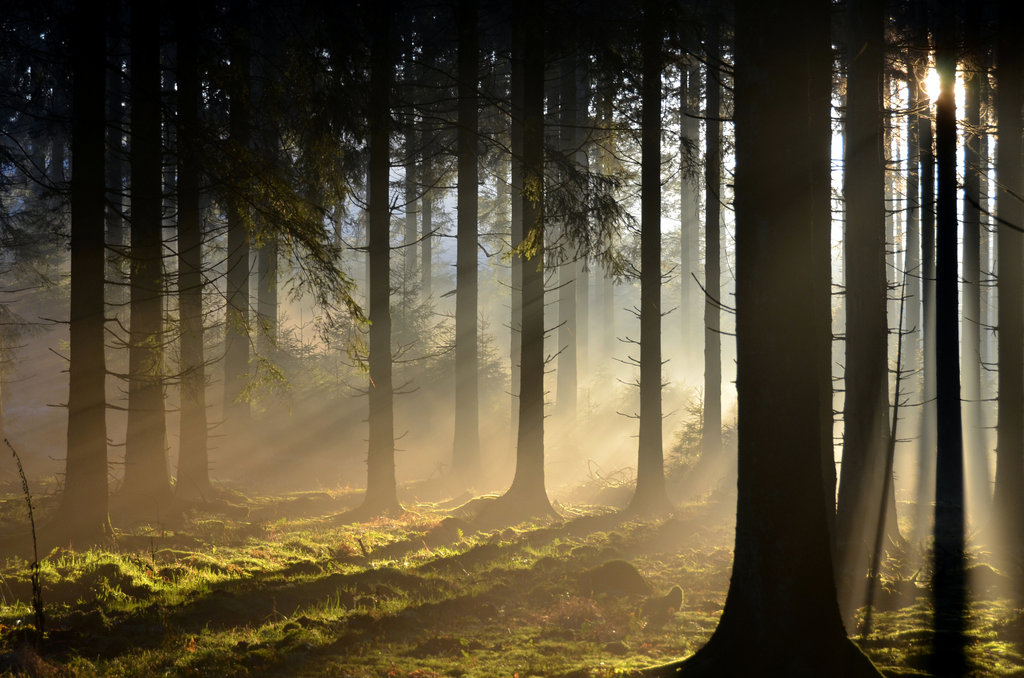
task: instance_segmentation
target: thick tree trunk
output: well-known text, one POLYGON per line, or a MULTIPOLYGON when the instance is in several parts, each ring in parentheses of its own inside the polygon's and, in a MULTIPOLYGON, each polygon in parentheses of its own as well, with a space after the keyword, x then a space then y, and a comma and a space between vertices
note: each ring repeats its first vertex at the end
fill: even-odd
POLYGON ((737 2, 736 43, 736 300, 739 473, 735 556, 728 595, 718 628, 705 647, 686 662, 652 672, 657 675, 692 676, 789 675, 808 676, 879 676, 877 672, 846 636, 837 605, 823 488, 821 401, 831 399, 819 366, 829 350, 830 289, 820 262, 829 258, 827 234, 831 226, 819 204, 828 194, 830 128, 829 119, 829 44, 829 2, 767 3, 751 0, 737 2), (801 290, 801 303, 793 303, 795 290, 801 290))
POLYGON ((177 130, 178 154, 178 299, 181 324, 181 400, 179 457, 176 493, 179 498, 192 500, 206 498, 209 488, 204 351, 202 255, 202 231, 200 205, 200 160, 196 151, 198 144, 198 117, 200 101, 197 22, 198 4, 197 0, 189 0, 179 3, 177 21, 178 50, 177 57, 178 108, 177 130))
POLYGON ((104 131, 105 17, 103 11, 87 3, 78 3, 72 13, 71 47, 75 66, 72 97, 71 178, 70 353, 66 471, 64 492, 55 524, 59 539, 80 547, 103 540, 110 532, 108 506, 104 331, 104 131))
POLYGON ((394 440, 390 294, 390 236, 389 181, 391 115, 389 98, 392 80, 391 41, 391 6, 384 0, 371 9, 370 147, 369 172, 368 246, 370 310, 369 363, 369 413, 368 474, 367 488, 363 508, 373 512, 386 512, 398 509, 394 440))
POLYGON ((661 132, 662 19, 655 0, 646 0, 643 9, 641 44, 642 66, 641 217, 640 376, 640 410, 637 478, 635 493, 629 507, 630 512, 652 513, 670 509, 665 486, 662 434, 661 287, 661 132))
POLYGON ((952 678, 964 675, 966 668, 965 648, 966 612, 963 434, 962 430, 959 347, 958 248, 956 150, 957 139, 954 88, 956 65, 955 23, 952 3, 940 3, 936 34, 936 66, 940 79, 940 94, 937 105, 936 128, 936 153, 938 172, 936 257, 936 390, 937 440, 932 593, 935 607, 935 639, 932 652, 933 675, 952 678))
POLYGON ((478 161, 477 153, 478 137, 478 38, 476 5, 473 0, 460 0, 458 11, 459 48, 458 53, 458 180, 457 199, 458 203, 456 287, 455 398, 455 423, 452 470, 466 478, 473 478, 480 471, 478 380, 478 161))
MULTIPOLYGON (((246 169, 240 168, 226 197, 227 227, 227 293, 224 366, 224 413, 228 446, 241 444, 250 416, 249 404, 244 398, 244 391, 249 379, 249 285, 250 247, 245 214, 250 178, 246 169)), ((250 144, 250 65, 249 25, 250 20, 247 0, 233 0, 230 9, 233 27, 229 37, 232 75, 230 91, 229 132, 231 148, 240 159, 247 156, 250 144)))
MULTIPOLYGON (((1019 230, 1024 224, 1024 213, 1019 196, 1024 192, 1021 161, 1022 62, 1018 39, 1007 30, 1001 30, 997 44, 996 97, 998 133, 996 161, 998 233, 997 249, 998 265, 998 437, 993 511, 998 533, 992 540, 1005 566, 1019 565, 1022 557, 1021 546, 1024 541, 1024 309, 1024 279, 1020 266, 1024 256, 1024 236, 1019 230)), ((999 7, 999 22, 1003 27, 1020 25, 1024 18, 1024 7, 1011 0, 1003 0, 999 7)), ((1014 593, 1018 600, 1024 599, 1024 586, 1019 585, 1014 593)))
POLYGON ((128 407, 123 494, 137 505, 136 517, 159 520, 168 507, 171 496, 168 472, 164 402, 164 372, 162 306, 164 277, 162 263, 162 192, 159 39, 159 18, 157 5, 138 4, 131 7, 131 179, 130 318, 128 407))
MULTIPOLYGON (((840 605, 848 616, 866 600, 866 577, 882 497, 889 432, 889 403, 885 196, 884 179, 885 160, 883 123, 884 3, 880 0, 852 0, 847 13, 849 18, 846 137, 844 162, 846 221, 844 245, 846 280, 846 338, 844 436, 837 511, 837 545, 840 605)), ((893 502, 886 501, 889 538, 898 538, 893 502)))
POLYGON ((704 371, 704 413, 702 443, 702 455, 710 461, 720 456, 722 423, 721 404, 721 344, 720 321, 721 281, 720 267, 721 164, 720 84, 718 71, 720 30, 718 19, 713 10, 709 22, 705 51, 706 59, 705 90, 706 109, 705 198, 705 230, 704 371))

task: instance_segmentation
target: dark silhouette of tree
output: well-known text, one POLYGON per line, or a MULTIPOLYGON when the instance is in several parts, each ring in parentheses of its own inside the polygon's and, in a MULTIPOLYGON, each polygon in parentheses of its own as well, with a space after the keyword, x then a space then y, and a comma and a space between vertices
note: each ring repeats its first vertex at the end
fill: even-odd
POLYGON ((138 4, 131 7, 131 70, 130 183, 131 189, 130 244, 130 306, 128 412, 125 446, 125 474, 122 492, 137 517, 157 519, 167 510, 171 497, 168 467, 164 397, 164 366, 162 227, 162 158, 160 100, 160 40, 159 7, 153 4, 138 4))
POLYGON ((638 458, 636 488, 628 511, 647 514, 668 510, 670 506, 665 487, 662 429, 661 293, 661 83, 663 62, 662 48, 664 19, 660 3, 655 0, 646 0, 643 6, 641 37, 642 76, 641 85, 642 128, 641 167, 641 262, 640 339, 640 404, 638 458))
POLYGON ((209 492, 209 468, 207 434, 205 361, 204 354, 202 231, 200 200, 199 113, 200 99, 199 48, 197 17, 200 11, 197 0, 179 2, 176 19, 177 43, 177 81, 178 91, 176 128, 178 151, 177 199, 178 227, 178 299, 180 318, 181 392, 180 439, 176 496, 182 499, 203 499, 209 492))
POLYGON ((956 64, 954 11, 953 2, 938 2, 935 38, 935 60, 940 82, 936 121, 936 157, 938 174, 936 252, 936 384, 937 442, 932 590, 935 608, 935 631, 932 656, 932 675, 953 677, 965 674, 966 590, 964 536, 964 474, 959 352, 957 181, 956 172, 956 107, 954 92, 956 64))
POLYGON ((827 212, 830 130, 829 7, 827 2, 762 3, 755 0, 737 1, 735 68, 737 297, 736 302, 739 471, 735 558, 726 603, 718 628, 705 646, 685 662, 651 671, 652 675, 709 676, 741 675, 876 676, 880 675, 847 637, 836 602, 822 466, 822 400, 832 399, 818 356, 829 353, 829 287, 821 261, 829 261, 827 212))
POLYGON ((704 314, 704 407, 702 453, 708 460, 720 457, 722 428, 721 399, 721 340, 720 325, 721 283, 721 122, 721 85, 717 68, 720 63, 720 19, 715 8, 710 9, 705 40, 705 113, 706 135, 705 166, 705 287, 704 314))
POLYGON ((368 479, 363 509, 376 514, 399 509, 395 472, 390 295, 390 251, 389 170, 391 122, 390 97, 393 69, 391 54, 391 7, 389 2, 380 2, 370 10, 371 51, 369 117, 370 124, 369 155, 369 307, 369 410, 368 479))
MULTIPOLYGON (((1024 185, 1021 163, 1021 107, 1023 101, 1020 80, 1023 72, 1018 37, 1004 27, 1020 25, 1024 18, 1024 10, 1019 3, 1007 0, 999 3, 998 24, 1004 28, 999 33, 996 50, 996 109, 998 141, 996 159, 997 192, 996 196, 998 277, 998 437, 993 509, 999 536, 995 540, 1003 566, 1020 564, 1024 530, 1024 307, 1024 278, 1019 264, 1024 258, 1024 236, 1019 230, 1024 223, 1024 212, 1021 201, 1024 185)), ((1014 594, 1019 601, 1024 599, 1024 588, 1018 584, 1014 594)))
POLYGON ((522 321, 516 468, 512 484, 498 502, 505 516, 541 515, 552 512, 545 488, 544 459, 544 263, 545 241, 544 198, 544 38, 542 21, 544 6, 543 0, 529 0, 517 9, 512 61, 522 60, 522 165, 523 181, 521 193, 513 198, 522 201, 523 241, 515 255, 522 258, 522 321))
MULTIPOLYGON (((844 244, 846 283, 846 344, 843 454, 840 474, 836 526, 840 605, 847 615, 865 600, 864 584, 878 514, 889 434, 887 293, 883 129, 884 3, 880 0, 852 0, 848 6, 846 126, 844 150, 844 198, 846 209, 846 224, 844 244)), ((890 538, 898 538, 893 500, 887 524, 890 538)))
POLYGON ((237 444, 247 429, 250 417, 250 407, 244 393, 249 380, 249 297, 250 259, 249 226, 252 217, 248 210, 251 196, 248 158, 251 140, 251 94, 250 79, 251 57, 251 18, 248 0, 232 0, 228 14, 228 29, 230 72, 228 85, 229 99, 229 142, 231 151, 236 160, 231 184, 226 188, 225 205, 227 216, 227 235, 226 316, 224 362, 224 413, 227 437, 237 444))
POLYGON ((110 534, 108 507, 104 329, 104 275, 105 261, 104 238, 104 157, 105 111, 104 101, 106 16, 102 5, 98 7, 88 3, 77 3, 69 17, 71 24, 71 47, 75 68, 73 77, 71 151, 71 228, 70 353, 66 474, 64 489, 56 525, 61 533, 60 538, 80 546, 101 541, 110 534))
POLYGON ((697 295, 699 288, 695 282, 699 273, 699 235, 698 159, 700 99, 700 61, 692 44, 695 40, 693 27, 687 27, 685 43, 694 53, 685 55, 680 64, 679 122, 680 144, 680 316, 683 355, 696 354, 700 344, 700 301, 697 295))
MULTIPOLYGON (((555 415, 565 427, 565 431, 570 439, 577 419, 579 372, 578 355, 577 300, 578 268, 576 259, 572 258, 557 265, 557 278, 558 322, 557 341, 558 349, 556 375, 557 382, 555 406, 555 415)), ((579 49, 575 36, 575 25, 579 18, 570 12, 566 20, 568 25, 565 54, 559 58, 557 67, 557 80, 553 85, 557 90, 558 114, 557 118, 558 132, 557 148, 565 165, 573 164, 577 138, 575 127, 577 120, 577 88, 575 51, 579 49)), ((562 224, 563 239, 569 229, 568 224, 562 224)))
POLYGON ((456 20, 459 39, 458 52, 458 181, 457 196, 458 206, 456 284, 455 397, 455 433, 452 466, 454 472, 469 478, 476 477, 480 466, 479 430, 478 243, 478 83, 479 59, 477 11, 475 0, 459 0, 456 20))
POLYGON ((991 501, 990 475, 983 418, 980 351, 982 323, 981 312, 981 175, 985 170, 980 152, 981 140, 981 80, 988 76, 984 64, 984 48, 981 42, 982 3, 965 4, 964 26, 965 36, 964 70, 965 108, 964 130, 963 273, 963 294, 961 358, 965 407, 967 412, 964 440, 968 479, 967 506, 973 524, 978 525, 986 521, 991 501))

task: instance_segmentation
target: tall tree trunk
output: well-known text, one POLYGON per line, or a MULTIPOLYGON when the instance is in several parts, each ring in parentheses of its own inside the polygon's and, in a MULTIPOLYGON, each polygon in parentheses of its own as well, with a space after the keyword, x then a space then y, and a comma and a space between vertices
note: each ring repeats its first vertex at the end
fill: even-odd
POLYGON ((522 322, 519 397, 519 423, 517 437, 516 469, 512 484, 505 496, 515 511, 528 514, 552 511, 545 489, 544 456, 544 191, 544 46, 542 22, 544 5, 542 0, 527 0, 516 18, 521 37, 514 46, 523 62, 523 190, 521 194, 524 244, 522 271, 522 322))
MULTIPOLYGON (((122 307, 126 299, 123 274, 125 229, 123 216, 125 207, 125 149, 123 141, 124 130, 126 126, 124 116, 124 88, 125 82, 120 52, 123 48, 123 39, 112 36, 111 47, 116 56, 114 67, 107 70, 107 146, 106 179, 108 207, 106 214, 106 241, 113 251, 108 254, 107 281, 114 284, 108 296, 115 308, 114 315, 121 315, 122 307)), ((118 21, 113 11, 109 17, 111 31, 119 31, 118 21)))
POLYGON ((965 648, 966 608, 963 435, 962 431, 959 344, 958 244, 956 154, 956 106, 954 92, 956 64, 955 21, 952 3, 939 3, 936 36, 936 66, 940 79, 940 93, 937 105, 936 128, 936 151, 938 174, 936 256, 936 381, 937 441, 932 592, 935 606, 935 637, 932 653, 933 675, 953 678, 964 675, 966 668, 965 648))
POLYGON ((71 178, 70 353, 67 446, 65 485, 57 524, 61 532, 60 537, 79 546, 102 541, 110 532, 108 505, 104 330, 104 147, 105 13, 101 7, 79 2, 71 14, 71 48, 75 65, 72 96, 71 178))
POLYGON ((389 180, 391 116, 389 95, 392 81, 391 38, 391 4, 385 0, 371 9, 371 27, 370 134, 368 236, 370 314, 369 359, 369 427, 367 488, 363 508, 373 512, 391 511, 398 508, 395 468, 390 296, 390 241, 389 180))
POLYGON ((705 336, 704 358, 704 413, 702 443, 702 455, 709 460, 720 457, 722 424, 721 403, 721 344, 720 321, 721 281, 720 267, 721 255, 720 243, 721 171, 720 77, 718 72, 720 57, 720 31, 719 20, 713 8, 709 21, 705 50, 706 62, 705 98, 706 102, 705 205, 705 293, 704 314, 705 336))
MULTIPOLYGON (((885 164, 883 120, 884 4, 881 0, 852 0, 848 8, 849 20, 846 111, 846 136, 844 164, 846 219, 844 246, 846 278, 846 342, 844 432, 837 512, 837 545, 840 605, 849 615, 866 599, 866 576, 882 492, 889 435, 887 286, 884 170, 885 164)), ((894 504, 885 503, 892 514, 887 519, 889 538, 897 537, 894 504)))
POLYGON ((699 118, 700 80, 698 61, 694 56, 690 65, 691 58, 681 67, 680 114, 680 295, 681 353, 688 364, 699 350, 698 328, 702 326, 699 300, 695 292, 699 266, 699 205, 696 168, 699 163, 697 147, 699 140, 699 118))
POLYGON ((178 299, 181 324, 181 399, 179 460, 176 493, 178 497, 191 500, 206 498, 209 488, 204 351, 202 255, 202 231, 200 205, 200 160, 198 156, 198 117, 200 101, 197 20, 200 10, 198 0, 186 0, 178 4, 177 27, 178 50, 177 54, 178 108, 177 130, 178 152, 178 299))
POLYGON ((642 67, 641 218, 640 377, 640 407, 638 461, 636 489, 629 508, 631 512, 648 513, 664 511, 670 508, 665 487, 662 435, 661 282, 661 115, 662 27, 664 20, 660 14, 656 0, 645 0, 643 7, 641 43, 642 67))
POLYGON ((837 606, 823 488, 821 400, 830 400, 819 357, 829 354, 830 289, 821 262, 829 260, 828 239, 830 224, 820 206, 828 194, 830 132, 829 21, 828 2, 764 3, 754 0, 737 2, 736 41, 736 304, 739 471, 735 558, 724 610, 715 634, 693 658, 658 674, 668 676, 780 675, 879 676, 870 663, 847 638, 837 606), (765 82, 773 83, 770 97, 763 95, 765 82), (802 294, 799 304, 792 301, 797 290, 802 294))
MULTIPOLYGON (((585 383, 590 367, 590 354, 589 350, 590 332, 590 266, 585 254, 576 264, 576 334, 578 383, 581 378, 585 383)), ((588 137, 589 117, 590 76, 587 57, 580 51, 576 57, 577 95, 575 125, 575 162, 582 172, 589 173, 590 168, 588 154, 589 141, 588 137)))
MULTIPOLYGON (((912 47, 907 53, 907 85, 908 91, 907 144, 908 166, 906 179, 907 207, 906 237, 904 259, 906 304, 905 308, 903 362, 900 367, 906 387, 904 391, 912 402, 921 402, 921 383, 919 365, 921 334, 921 304, 922 284, 920 232, 921 207, 920 202, 920 163, 918 110, 920 105, 920 59, 912 47)), ((922 536, 918 531, 919 522, 912 523, 913 541, 919 541, 922 536)), ((915 439, 914 454, 919 453, 920 439, 915 439)), ((915 408, 914 423, 920 418, 919 408, 915 408)), ((919 427, 913 431, 916 438, 919 427)))
MULTIPOLYGON (((227 223, 227 296, 224 365, 224 414, 229 445, 241 444, 250 416, 249 404, 243 396, 249 377, 249 284, 250 246, 245 213, 251 178, 247 169, 239 168, 228 191, 226 201, 227 223)), ((250 23, 248 0, 232 0, 230 7, 232 30, 229 36, 232 76, 230 90, 229 135, 233 152, 241 159, 248 155, 250 143, 250 23)))
MULTIPOLYGON (((919 115, 919 151, 921 156, 921 226, 922 316, 922 369, 920 433, 915 531, 920 538, 929 533, 931 500, 933 496, 936 447, 935 374, 935 177, 934 136, 930 101, 926 96, 923 114, 919 115)), ((923 25, 918 48, 927 48, 927 23, 923 25)), ((927 14, 922 3, 922 15, 927 14)), ((922 24, 927 16, 922 16, 922 24)))
POLYGON ((965 134, 963 223, 963 316, 962 363, 964 398, 966 402, 964 422, 965 433, 964 440, 968 489, 967 495, 969 514, 974 525, 979 525, 988 512, 990 503, 988 456, 982 419, 981 372, 980 342, 981 338, 980 181, 983 170, 980 150, 981 92, 980 82, 984 72, 982 49, 980 45, 981 19, 981 4, 969 4, 966 26, 969 63, 965 64, 970 71, 965 78, 965 134))
MULTIPOLYGON (((511 64, 510 89, 511 107, 510 128, 511 165, 510 170, 511 180, 510 233, 512 249, 517 250, 522 246, 524 234, 523 223, 523 194, 524 190, 523 147, 524 122, 523 117, 523 71, 524 65, 521 51, 514 48, 510 56, 511 64)), ((510 371, 511 404, 510 423, 511 437, 514 445, 518 433, 520 371, 520 362, 522 350, 523 286, 523 257, 513 254, 510 263, 511 268, 510 371)), ((517 28, 513 28, 511 39, 515 46, 521 38, 517 28)))
POLYGON ((427 161, 424 158, 421 170, 423 189, 421 200, 422 221, 421 226, 420 261, 421 293, 425 299, 432 295, 432 251, 433 225, 433 194, 432 183, 434 179, 430 173, 427 161))
MULTIPOLYGON (((578 387, 576 290, 576 261, 567 261, 558 266, 558 340, 556 410, 557 416, 566 429, 567 438, 571 440, 577 413, 578 387)), ((576 89, 576 58, 570 53, 560 59, 559 147, 567 158, 572 159, 574 152, 577 96, 576 89)), ((571 53, 573 43, 570 38, 569 43, 571 53)), ((563 224, 563 238, 567 229, 563 224)))
MULTIPOLYGON (((1019 230, 1024 224, 1024 213, 1019 196, 1024 192, 1024 175, 1021 164, 1021 108, 1023 99, 1021 89, 1022 65, 1018 39, 1010 32, 1002 29, 997 42, 996 98, 998 134, 996 161, 998 233, 997 247, 998 267, 998 437, 993 508, 998 534, 992 541, 1004 565, 1020 565, 1024 540, 1024 308, 1024 278, 1020 267, 1024 256, 1024 236, 1019 230)), ((1024 19, 1024 7, 1011 0, 1003 0, 999 6, 999 23, 1003 26, 1018 26, 1024 19)), ((1019 584, 1013 593, 1018 601, 1024 600, 1024 586, 1019 584)))
POLYGON ((157 5, 137 4, 131 7, 131 177, 130 320, 128 406, 123 493, 138 504, 136 516, 159 520, 170 500, 164 404, 164 374, 162 307, 164 277, 162 263, 162 178, 161 155, 159 17, 157 5))
POLYGON ((418 236, 417 227, 417 196, 418 188, 416 184, 416 179, 418 174, 416 164, 416 150, 415 115, 411 111, 407 117, 407 128, 405 134, 405 161, 404 165, 405 221, 403 257, 403 303, 411 305, 413 298, 412 292, 416 275, 417 251, 415 245, 418 236))
POLYGON ((476 476, 480 468, 479 445, 478 362, 478 160, 477 156, 478 134, 478 40, 476 6, 474 0, 460 0, 457 19, 459 38, 458 63, 458 178, 457 199, 458 203, 456 287, 455 400, 455 434, 452 465, 453 471, 468 478, 476 476))

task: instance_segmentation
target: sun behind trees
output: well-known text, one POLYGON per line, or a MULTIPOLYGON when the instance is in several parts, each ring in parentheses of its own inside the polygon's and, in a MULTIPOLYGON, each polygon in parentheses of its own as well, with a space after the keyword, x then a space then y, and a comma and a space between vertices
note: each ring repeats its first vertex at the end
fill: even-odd
POLYGON ((726 675, 871 676, 890 673, 1009 675, 1023 664, 1024 382, 1020 50, 1010 29, 1022 20, 1019 2, 848 1, 595 3, 535 0, 509 5, 468 0, 359 2, 41 3, 6 3, 0 20, 0 431, 20 463, 0 470, 0 673, 375 675, 726 675), (38 630, 23 621, 42 599, 38 630))

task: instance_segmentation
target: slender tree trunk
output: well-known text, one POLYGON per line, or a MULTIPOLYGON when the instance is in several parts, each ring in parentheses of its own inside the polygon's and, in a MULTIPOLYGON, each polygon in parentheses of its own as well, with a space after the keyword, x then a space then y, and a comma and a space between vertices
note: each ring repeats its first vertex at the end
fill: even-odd
MULTIPOLYGON (((125 124, 123 107, 124 99, 124 77, 121 60, 122 39, 112 38, 112 50, 116 55, 115 68, 107 70, 107 142, 106 183, 108 194, 108 206, 106 214, 107 243, 114 250, 108 254, 107 275, 108 282, 115 284, 110 291, 109 299, 115 306, 114 315, 121 315, 121 307, 126 299, 122 283, 124 279, 123 272, 125 231, 123 215, 125 207, 125 191, 124 180, 126 165, 124 158, 125 149, 123 140, 125 124)), ((117 22, 111 18, 111 30, 118 30, 117 22)))
POLYGON ((706 91, 705 218, 705 296, 704 309, 705 339, 704 358, 704 414, 702 444, 702 453, 709 461, 720 456, 722 423, 721 406, 721 344, 720 321, 721 281, 720 269, 721 152, 720 93, 721 89, 718 72, 720 31, 718 18, 713 13, 709 20, 706 48, 706 91))
POLYGON ((936 36, 936 63, 941 85, 936 121, 936 151, 938 175, 936 257, 936 380, 937 442, 932 589, 935 607, 935 639, 932 652, 933 675, 953 678, 964 675, 966 668, 965 648, 966 612, 963 434, 962 430, 959 347, 958 248, 956 150, 956 108, 954 89, 956 64, 955 23, 952 3, 939 3, 936 36))
POLYGON ((417 196, 418 188, 416 184, 417 173, 416 162, 416 151, 415 116, 411 111, 407 118, 407 129, 405 135, 405 168, 404 184, 405 200, 405 221, 403 259, 403 303, 412 303, 412 290, 416 275, 417 251, 415 245, 418 236, 417 231, 417 196))
POLYGON ((385 0, 371 10, 372 32, 370 98, 370 115, 369 212, 369 244, 368 248, 370 285, 369 388, 369 432, 367 489, 363 507, 374 512, 392 511, 398 508, 395 466, 391 339, 390 285, 389 145, 391 122, 389 95, 392 81, 391 38, 391 4, 385 0))
POLYGON ((687 362, 691 362, 699 349, 697 328, 703 325, 699 314, 701 307, 695 291, 699 272, 699 210, 695 169, 699 164, 697 145, 699 141, 699 120, 700 76, 698 67, 686 65, 681 72, 680 113, 680 311, 682 354, 687 362))
POLYGON ((964 441, 967 469, 969 515, 974 525, 979 525, 989 511, 990 497, 988 459, 982 418, 980 341, 981 337, 980 181, 983 169, 980 149, 981 91, 980 82, 983 72, 980 44, 981 18, 981 4, 971 4, 966 24, 970 72, 965 79, 965 150, 963 218, 963 333, 961 358, 965 405, 964 430, 964 441))
MULTIPOLYGON (((926 96, 923 114, 919 115, 919 151, 921 155, 921 209, 922 331, 922 398, 919 452, 915 532, 922 537, 929 533, 930 515, 929 509, 934 492, 936 435, 935 384, 935 204, 935 168, 933 123, 931 117, 931 103, 926 96)), ((921 45, 927 47, 926 35, 921 35, 921 45)))
POLYGON ((635 492, 629 510, 642 513, 660 512, 670 508, 665 487, 662 435, 661 284, 661 124, 662 27, 664 20, 659 14, 657 0, 646 0, 643 6, 641 47, 642 61, 641 226, 640 375, 640 411, 637 479, 635 492))
MULTIPOLYGON (((590 367, 589 361, 590 321, 590 267, 586 254, 576 263, 576 314, 577 380, 586 382, 590 367)), ((591 125, 588 116, 589 107, 590 81, 588 62, 584 54, 578 53, 576 59, 577 92, 575 130, 576 165, 585 173, 589 173, 590 168, 588 154, 589 140, 587 131, 591 125)))
POLYGON ((71 15, 71 47, 75 66, 72 89, 71 186, 71 226, 70 353, 67 446, 65 485, 57 524, 62 539, 80 546, 101 541, 110 533, 108 506, 104 331, 104 137, 105 13, 102 8, 86 3, 77 3, 71 15))
MULTIPOLYGON (((884 484, 885 459, 889 435, 889 405, 885 195, 884 180, 885 159, 883 122, 884 4, 881 0, 851 0, 848 10, 849 19, 846 136, 844 165, 846 218, 844 249, 846 268, 846 339, 844 436, 837 511, 837 553, 839 557, 840 607, 849 614, 866 599, 865 577, 870 561, 870 552, 884 484)), ((892 501, 888 535, 898 538, 892 501)))
MULTIPOLYGON (((514 251, 522 246, 524 234, 523 225, 523 194, 524 190, 523 147, 524 126, 523 121, 523 56, 520 50, 513 49, 511 56, 510 94, 511 98, 510 134, 511 156, 511 197, 510 218, 511 245, 514 251)), ((511 400, 510 428, 513 445, 518 434, 520 372, 520 362, 522 350, 523 286, 523 256, 512 255, 510 263, 511 267, 510 374, 511 400)), ((521 37, 513 27, 512 42, 517 45, 521 37)))
POLYGON ((164 277, 162 263, 162 179, 161 156, 159 19, 157 5, 138 4, 131 7, 131 181, 130 320, 128 406, 123 494, 140 501, 137 516, 158 520, 170 501, 164 403, 164 374, 162 307, 164 277))
POLYGON ((737 4, 736 39, 736 302, 739 472, 735 558, 725 607, 715 634, 694 657, 657 675, 694 676, 784 675, 879 676, 870 663, 846 637, 836 600, 828 527, 824 503, 821 404, 831 395, 819 366, 829 351, 829 287, 821 261, 829 258, 827 236, 831 226, 820 206, 828 193, 830 125, 829 96, 829 9, 829 2, 768 3, 740 0, 737 4), (772 83, 772 96, 762 96, 765 82, 772 83), (793 303, 794 289, 802 291, 801 303, 793 303))
POLYGON ((480 471, 478 380, 478 161, 476 149, 478 142, 478 106, 477 89, 478 67, 478 43, 476 5, 473 0, 460 0, 458 12, 459 47, 458 56, 459 77, 458 86, 459 109, 458 114, 458 206, 455 367, 455 434, 452 465, 453 471, 467 478, 474 478, 480 471))
MULTIPOLYGON (((227 295, 224 366, 224 414, 229 445, 241 444, 250 416, 250 407, 243 394, 249 378, 249 271, 250 247, 245 214, 250 178, 247 169, 241 168, 233 178, 233 185, 229 187, 226 201, 227 223, 227 295)), ((250 144, 250 23, 248 0, 232 0, 230 11, 233 28, 229 37, 232 75, 230 91, 229 132, 231 148, 240 159, 247 156, 250 144)))
MULTIPOLYGON (((567 428, 565 432, 570 440, 576 420, 578 395, 576 280, 577 267, 575 261, 569 261, 558 265, 558 340, 556 410, 557 416, 567 428)), ((575 133, 577 96, 576 85, 575 56, 570 53, 560 59, 559 147, 568 158, 573 156, 576 137, 575 133)))
POLYGON ((542 0, 526 0, 517 17, 522 39, 515 44, 523 63, 523 190, 521 194, 524 241, 522 296, 522 320, 519 398, 519 420, 515 477, 505 497, 522 513, 539 513, 552 511, 545 489, 544 456, 544 251, 544 158, 544 48, 542 22, 544 7, 542 0))
MULTIPOLYGON (((906 290, 905 327, 902 370, 905 390, 911 402, 920 403, 922 396, 919 363, 921 332, 921 300, 922 286, 920 258, 921 254, 920 235, 920 165, 918 109, 920 105, 919 92, 919 59, 911 49, 907 58, 908 75, 907 80, 908 95, 907 142, 908 166, 906 180, 907 204, 907 218, 904 262, 906 290)), ((922 535, 917 532, 920 523, 914 522, 914 541, 919 541, 922 535)), ((920 417, 920 408, 913 408, 915 424, 920 417)), ((914 453, 918 454, 919 439, 914 440, 914 453)), ((911 430, 905 416, 906 430, 911 430)), ((915 438, 920 427, 913 429, 915 438)))
MULTIPOLYGON (((1024 236, 1019 230, 1024 224, 1024 213, 1020 198, 1024 190, 1021 156, 1022 63, 1018 40, 1010 31, 1001 30, 997 44, 996 97, 998 136, 996 160, 998 233, 997 247, 998 269, 998 437, 993 509, 998 534, 991 540, 1004 566, 1019 565, 1022 557, 1021 545, 1024 540, 1024 309, 1024 279, 1020 265, 1024 257, 1024 236)), ((999 23, 1003 26, 1016 26, 1024 22, 1024 7, 1011 0, 1003 0, 999 6, 999 23)), ((1013 593, 1018 601, 1024 599, 1024 587, 1019 584, 1013 593)))
POLYGON ((178 151, 178 299, 181 324, 181 399, 179 460, 176 493, 180 499, 205 499, 209 489, 204 351, 202 256, 202 227, 200 207, 200 160, 196 151, 198 147, 198 117, 200 101, 197 20, 200 9, 197 0, 186 0, 178 4, 177 27, 178 50, 177 55, 178 107, 177 131, 178 151))
POLYGON ((421 293, 425 299, 432 295, 432 256, 433 222, 433 191, 431 187, 434 178, 429 174, 426 160, 420 170, 424 186, 421 201, 422 222, 421 226, 420 261, 421 293))

